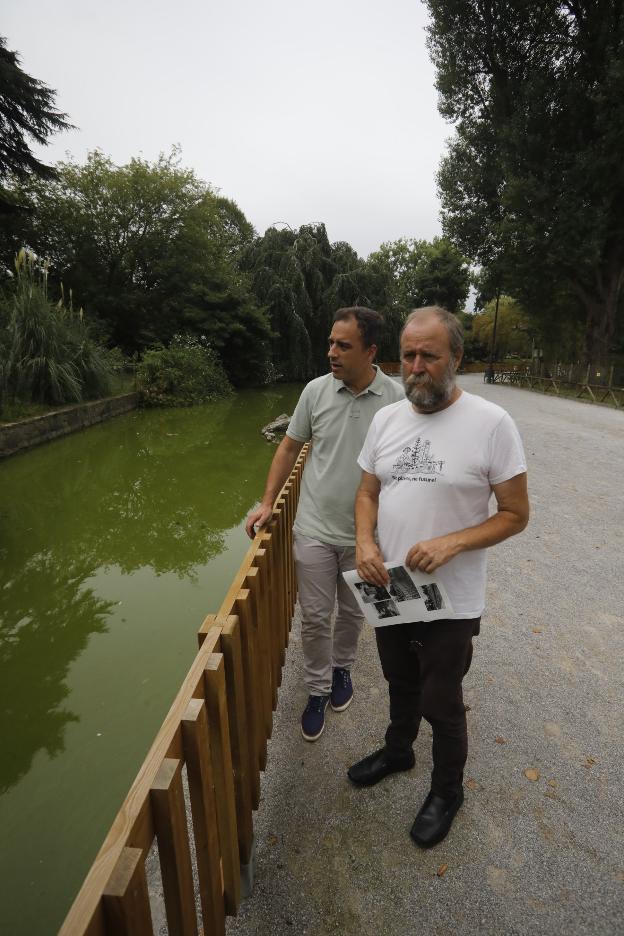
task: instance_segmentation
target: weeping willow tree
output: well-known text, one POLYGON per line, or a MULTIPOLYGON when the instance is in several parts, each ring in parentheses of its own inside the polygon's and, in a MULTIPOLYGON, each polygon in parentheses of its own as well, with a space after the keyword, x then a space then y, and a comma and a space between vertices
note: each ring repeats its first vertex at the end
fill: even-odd
POLYGON ((242 265, 250 276, 253 291, 259 303, 268 310, 273 333, 272 354, 276 369, 288 380, 306 380, 327 371, 327 340, 336 308, 358 304, 381 308, 385 303, 385 281, 345 242, 330 243, 324 223, 302 225, 298 230, 271 227, 247 249, 242 259, 242 265))

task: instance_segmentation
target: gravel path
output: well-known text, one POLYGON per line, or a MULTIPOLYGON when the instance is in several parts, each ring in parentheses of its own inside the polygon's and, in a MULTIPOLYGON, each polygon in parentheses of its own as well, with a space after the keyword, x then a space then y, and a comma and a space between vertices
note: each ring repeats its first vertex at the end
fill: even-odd
POLYGON ((410 824, 430 785, 430 731, 425 724, 416 745, 416 770, 390 777, 372 790, 352 788, 345 775, 346 767, 382 743, 387 714, 386 688, 378 663, 372 629, 365 629, 354 674, 356 698, 345 714, 330 713, 323 737, 315 744, 304 743, 298 727, 306 693, 299 680, 301 647, 297 623, 293 628, 255 826, 257 845, 256 883, 252 894, 228 926, 228 936, 255 934, 388 934, 394 936, 461 934, 615 934, 624 931, 623 661, 624 413, 504 386, 484 386, 480 376, 465 376, 461 386, 501 404, 515 417, 526 445, 533 516, 526 532, 490 551, 488 605, 465 686, 470 742, 465 802, 447 839, 429 852, 418 850, 409 839, 410 824), (524 776, 528 767, 540 772, 535 782, 524 776))

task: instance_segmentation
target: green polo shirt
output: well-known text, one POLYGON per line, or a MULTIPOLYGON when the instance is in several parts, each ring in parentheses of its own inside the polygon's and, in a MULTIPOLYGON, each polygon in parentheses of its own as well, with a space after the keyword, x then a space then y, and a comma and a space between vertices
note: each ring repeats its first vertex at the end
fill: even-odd
POLYGON ((404 398, 403 386, 376 368, 376 377, 365 390, 356 395, 330 373, 310 381, 303 390, 287 429, 287 435, 295 441, 312 443, 303 475, 298 509, 293 530, 303 535, 331 545, 353 546, 355 542, 354 503, 361 476, 357 460, 373 417, 379 409, 404 398))

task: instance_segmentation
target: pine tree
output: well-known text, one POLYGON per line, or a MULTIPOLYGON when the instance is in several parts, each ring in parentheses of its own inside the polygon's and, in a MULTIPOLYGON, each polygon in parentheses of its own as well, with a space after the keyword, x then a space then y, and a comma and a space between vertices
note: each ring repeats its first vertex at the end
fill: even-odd
POLYGON ((33 143, 46 145, 49 137, 55 133, 72 128, 65 114, 55 108, 55 92, 43 83, 27 74, 20 66, 17 53, 6 48, 6 39, 0 37, 0 214, 14 211, 16 206, 3 186, 9 179, 22 180, 32 175, 43 178, 54 178, 55 170, 36 157, 31 148, 33 143))

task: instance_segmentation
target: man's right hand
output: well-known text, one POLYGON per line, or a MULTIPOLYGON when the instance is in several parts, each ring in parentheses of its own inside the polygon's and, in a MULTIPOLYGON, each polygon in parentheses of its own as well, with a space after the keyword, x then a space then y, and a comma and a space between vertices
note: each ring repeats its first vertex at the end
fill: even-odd
POLYGON ((365 581, 380 586, 384 586, 388 584, 390 580, 388 572, 384 565, 383 557, 376 543, 362 545, 356 544, 356 555, 357 571, 360 578, 365 581))
POLYGON ((273 506, 260 505, 260 507, 250 513, 247 518, 245 527, 247 534, 252 540, 255 538, 256 532, 253 525, 257 525, 259 529, 265 525, 271 518, 273 510, 273 506))
POLYGON ((277 449, 271 464, 260 506, 250 513, 246 522, 246 532, 252 540, 255 536, 254 523, 260 528, 264 526, 271 518, 273 510, 273 505, 292 470, 304 443, 285 435, 277 449))

